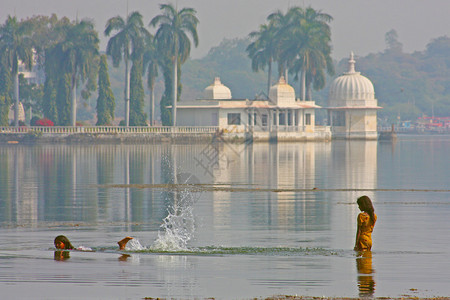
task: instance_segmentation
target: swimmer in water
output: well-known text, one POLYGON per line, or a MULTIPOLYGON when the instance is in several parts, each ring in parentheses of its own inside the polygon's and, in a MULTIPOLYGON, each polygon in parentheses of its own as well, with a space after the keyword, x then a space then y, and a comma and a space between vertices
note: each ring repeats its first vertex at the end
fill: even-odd
POLYGON ((73 250, 74 248, 67 237, 63 235, 60 235, 56 237, 54 241, 54 244, 57 249, 64 250, 73 250))
MULTIPOLYGON (((60 235, 55 238, 54 243, 55 247, 60 250, 69 250, 78 249, 73 246, 67 237, 63 235, 60 235)), ((125 238, 121 240, 117 243, 119 246, 119 250, 124 250, 126 246, 127 242, 134 238, 130 237, 125 237, 125 238)))
POLYGON ((134 238, 132 237, 126 236, 128 237, 126 237, 118 242, 117 243, 119 246, 119 250, 124 250, 126 246, 126 245, 128 242, 129 241, 134 238))

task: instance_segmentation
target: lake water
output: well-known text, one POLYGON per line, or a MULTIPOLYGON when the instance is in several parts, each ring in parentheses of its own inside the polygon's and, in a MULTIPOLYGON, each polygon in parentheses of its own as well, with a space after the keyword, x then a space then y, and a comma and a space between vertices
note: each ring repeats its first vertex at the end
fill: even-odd
POLYGON ((450 136, 402 136, 395 144, 372 141, 338 141, 319 143, 301 143, 238 145, 234 144, 158 145, 4 145, 0 147, 0 286, 2 299, 139 299, 146 297, 194 299, 213 297, 220 299, 246 299, 276 295, 335 296, 351 297, 450 296, 450 136), (353 250, 358 210, 356 198, 365 194, 372 198, 378 219, 373 235, 373 246, 371 255, 358 256, 353 250), (61 233, 68 236, 74 245, 93 248, 92 252, 74 251, 59 253, 54 251, 53 238, 61 233), (128 235, 135 237, 144 249, 132 245, 131 249, 118 252, 116 242, 128 235))

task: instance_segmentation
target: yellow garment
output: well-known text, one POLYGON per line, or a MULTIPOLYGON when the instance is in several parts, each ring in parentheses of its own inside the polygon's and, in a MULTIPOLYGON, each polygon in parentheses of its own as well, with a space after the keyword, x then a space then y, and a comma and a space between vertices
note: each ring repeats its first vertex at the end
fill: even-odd
POLYGON ((359 239, 357 240, 356 245, 357 250, 362 251, 367 250, 371 250, 372 244, 372 239, 371 235, 373 231, 374 226, 377 219, 377 217, 374 213, 374 221, 372 222, 369 215, 367 213, 363 212, 358 215, 357 223, 358 221, 358 227, 360 231, 359 239))

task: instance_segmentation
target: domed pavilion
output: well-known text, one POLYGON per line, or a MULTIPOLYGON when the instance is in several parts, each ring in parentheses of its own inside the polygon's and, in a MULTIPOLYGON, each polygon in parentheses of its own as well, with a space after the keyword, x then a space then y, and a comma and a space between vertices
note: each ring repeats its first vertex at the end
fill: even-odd
POLYGON ((302 101, 296 98, 295 89, 287 83, 282 76, 270 89, 268 99, 234 99, 229 88, 222 83, 220 78, 216 77, 211 85, 205 88, 202 99, 180 101, 177 107, 177 125, 182 126, 209 127, 214 126, 225 137, 256 141, 286 141, 309 140, 328 140, 332 137, 329 128, 315 125, 315 109, 322 108, 313 101, 302 101))
POLYGON ((348 71, 344 73, 333 81, 329 89, 328 104, 327 108, 328 112, 332 135, 333 138, 350 139, 377 139, 377 110, 382 108, 378 106, 373 84, 368 78, 355 71, 355 62, 353 53, 352 51, 348 64, 348 71))

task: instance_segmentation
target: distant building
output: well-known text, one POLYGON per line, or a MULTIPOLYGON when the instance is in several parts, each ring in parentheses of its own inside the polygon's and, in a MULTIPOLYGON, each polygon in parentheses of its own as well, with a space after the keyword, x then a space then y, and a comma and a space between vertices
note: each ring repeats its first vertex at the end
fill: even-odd
POLYGON ((315 125, 315 108, 321 108, 312 101, 301 101, 295 98, 295 89, 284 81, 282 76, 277 83, 270 88, 269 99, 233 99, 229 88, 222 84, 219 78, 215 78, 214 83, 205 89, 203 99, 179 102, 177 106, 177 126, 217 126, 225 137, 257 141, 285 141, 331 139, 331 134, 328 127, 315 125))
POLYGON ((29 84, 33 84, 32 83, 41 85, 44 84, 45 80, 45 73, 42 67, 38 64, 37 57, 37 56, 34 50, 33 53, 33 63, 32 70, 27 70, 24 63, 23 62, 19 60, 18 71, 19 74, 22 74, 29 84))
MULTIPOLYGON (((18 73, 23 75, 25 80, 30 84, 37 84, 42 85, 45 81, 45 74, 42 68, 37 64, 36 55, 33 55, 33 66, 31 71, 27 70, 24 63, 19 60, 18 69, 18 73)), ((26 118, 24 108, 22 102, 19 102, 19 110, 18 114, 19 118, 19 121, 25 122, 26 118)), ((8 116, 10 123, 14 121, 14 103, 10 106, 10 110, 8 116)), ((19 99, 20 97, 20 89, 19 91, 19 99)), ((31 109, 30 114, 31 116, 31 109)))
POLYGON ((332 135, 333 139, 377 139, 377 110, 382 108, 377 105, 377 100, 375 97, 374 87, 371 81, 366 77, 355 71, 355 62, 353 53, 350 54, 348 71, 344 73, 333 81, 329 90, 328 105, 327 109, 328 111, 332 135))
MULTIPOLYGON (((25 122, 25 113, 23 105, 20 101, 19 104, 18 109, 19 107, 18 116, 18 120, 24 122, 25 122)), ((10 123, 13 122, 14 122, 14 114, 15 104, 13 103, 10 107, 8 117, 10 123)))

